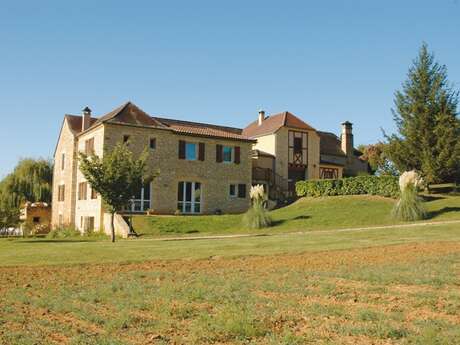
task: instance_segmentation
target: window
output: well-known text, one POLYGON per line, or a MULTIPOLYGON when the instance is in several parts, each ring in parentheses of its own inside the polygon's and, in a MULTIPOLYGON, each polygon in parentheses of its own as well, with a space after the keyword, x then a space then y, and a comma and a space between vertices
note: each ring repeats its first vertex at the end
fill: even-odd
POLYGON ((94 229, 94 223, 95 217, 83 216, 80 218, 80 227, 84 232, 93 231, 94 229))
POLYGON ((188 142, 186 143, 185 156, 186 160, 196 160, 196 144, 194 143, 188 143, 188 142))
POLYGON ((336 168, 325 168, 321 167, 320 170, 320 178, 323 179, 337 179, 338 177, 338 169, 336 168))
POLYGON ((78 200, 86 200, 87 198, 87 182, 80 182, 78 186, 78 200))
POLYGON ((228 146, 223 146, 223 162, 230 163, 233 161, 233 148, 228 146))
POLYGON ((236 189, 237 189, 235 184, 230 184, 229 189, 229 196, 231 197, 235 197, 237 196, 237 192, 236 189))
POLYGON ((238 198, 246 198, 246 184, 239 184, 238 187, 238 198))
POLYGON ((61 158, 61 170, 64 170, 65 168, 65 153, 62 153, 61 158))
POLYGON ((130 136, 128 135, 124 135, 123 138, 123 143, 125 143, 125 144, 129 142, 130 136))
POLYGON ((58 222, 59 227, 62 227, 64 222, 63 221, 63 216, 64 215, 60 214, 59 213, 58 222))
POLYGON ((63 202, 65 197, 65 185, 59 185, 58 188, 58 200, 59 202, 63 202))
POLYGON ((178 182, 178 210, 183 213, 201 213, 201 183, 197 182, 178 182))
POLYGON ((94 138, 91 138, 85 141, 85 154, 89 155, 94 154, 94 138))
POLYGON ((91 199, 97 199, 97 193, 92 187, 91 190, 91 199))
POLYGON ((33 217, 33 223, 39 223, 40 221, 40 217, 33 217))
POLYGON ((220 163, 220 162, 240 164, 240 158, 241 154, 240 153, 241 151, 239 146, 233 147, 229 146, 225 146, 217 144, 216 147, 216 162, 220 163))
POLYGON ((135 193, 130 201, 129 207, 125 209, 125 210, 129 212, 144 212, 151 208, 151 183, 145 183, 142 188, 135 193))
POLYGON ((150 138, 149 145, 150 149, 155 150, 156 148, 156 138, 150 138))
POLYGON ((246 184, 230 184, 229 187, 229 196, 233 198, 237 198, 235 197, 242 198, 246 198, 246 184))

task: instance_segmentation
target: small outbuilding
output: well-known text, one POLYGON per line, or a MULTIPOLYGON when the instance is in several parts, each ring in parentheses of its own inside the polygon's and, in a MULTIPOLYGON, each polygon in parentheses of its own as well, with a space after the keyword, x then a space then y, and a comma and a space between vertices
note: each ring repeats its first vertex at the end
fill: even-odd
POLYGON ((26 202, 22 208, 20 213, 21 227, 22 234, 44 234, 48 233, 50 229, 51 217, 51 207, 48 203, 42 202, 26 202))

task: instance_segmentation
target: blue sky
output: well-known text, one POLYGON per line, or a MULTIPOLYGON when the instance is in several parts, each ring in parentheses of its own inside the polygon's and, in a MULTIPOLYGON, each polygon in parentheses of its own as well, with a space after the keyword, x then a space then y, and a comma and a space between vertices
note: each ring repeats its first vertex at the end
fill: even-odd
POLYGON ((52 157, 63 115, 67 113, 78 113, 88 104, 96 115, 108 112, 129 99, 150 114, 241 127, 254 120, 260 107, 271 113, 288 110, 299 116, 316 128, 337 133, 341 122, 348 120, 355 124, 355 143, 373 143, 381 138, 381 126, 390 132, 394 129, 391 112, 394 92, 405 78, 409 66, 423 41, 427 42, 440 62, 447 65, 450 81, 460 89, 460 5, 459 0, 415 1, 194 1, 2 1, 0 5, 0 77, 1 135, 0 177, 11 171, 20 157, 52 157))

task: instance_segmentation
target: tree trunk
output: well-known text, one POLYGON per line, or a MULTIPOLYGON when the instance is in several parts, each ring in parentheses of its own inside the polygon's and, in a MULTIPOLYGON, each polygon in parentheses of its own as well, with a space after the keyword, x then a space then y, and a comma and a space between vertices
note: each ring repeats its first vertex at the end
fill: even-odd
POLYGON ((115 242, 115 235, 114 220, 114 216, 115 212, 112 212, 111 215, 111 239, 112 243, 115 242))

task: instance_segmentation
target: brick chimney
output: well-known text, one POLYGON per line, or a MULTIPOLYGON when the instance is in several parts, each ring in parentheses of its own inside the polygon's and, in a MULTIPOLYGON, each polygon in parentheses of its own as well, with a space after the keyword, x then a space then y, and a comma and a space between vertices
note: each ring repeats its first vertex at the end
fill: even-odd
POLYGON ((347 122, 342 123, 341 144, 341 148, 343 152, 348 156, 346 157, 350 157, 353 155, 354 147, 353 140, 352 125, 349 121, 345 121, 347 122))
POLYGON ((258 124, 259 126, 262 125, 262 124, 265 119, 265 111, 263 110, 259 110, 258 115, 258 124))
POLYGON ((91 121, 91 110, 89 107, 85 107, 82 112, 82 131, 84 131, 90 127, 91 121))

